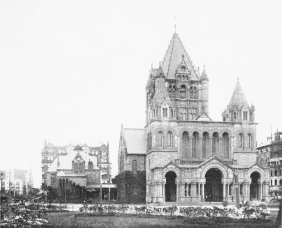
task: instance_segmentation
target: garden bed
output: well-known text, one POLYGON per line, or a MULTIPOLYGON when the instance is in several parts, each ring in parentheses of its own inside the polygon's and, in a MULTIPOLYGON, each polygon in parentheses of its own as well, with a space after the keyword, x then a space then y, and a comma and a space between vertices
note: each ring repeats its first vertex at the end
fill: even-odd
POLYGON ((39 227, 44 228, 55 228, 64 227, 68 228, 79 227, 112 228, 116 228, 120 227, 127 228, 135 228, 154 227, 159 228, 163 227, 170 228, 182 227, 197 228, 201 227, 206 228, 227 228, 225 227, 234 228, 274 228, 278 227, 268 221, 270 220, 261 220, 257 219, 241 220, 242 219, 223 221, 225 220, 216 220, 212 223, 202 223, 204 222, 197 219, 193 220, 182 217, 176 216, 169 217, 165 216, 129 214, 121 214, 113 216, 103 216, 96 214, 88 215, 75 212, 71 212, 69 213, 64 213, 48 214, 46 218, 48 219, 49 223, 39 227), (80 215, 78 216, 75 219, 75 215, 80 215))

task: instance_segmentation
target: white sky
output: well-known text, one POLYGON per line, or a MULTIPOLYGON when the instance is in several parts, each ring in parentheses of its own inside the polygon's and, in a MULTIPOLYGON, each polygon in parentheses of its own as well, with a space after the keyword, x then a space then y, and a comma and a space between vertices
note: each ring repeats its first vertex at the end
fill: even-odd
POLYGON ((13 168, 28 168, 31 164, 36 186, 41 184, 41 152, 45 139, 58 146, 63 146, 72 143, 85 143, 91 146, 99 146, 102 142, 110 144, 110 160, 113 164, 113 176, 117 174, 117 158, 119 135, 121 126, 143 128, 145 124, 145 87, 151 65, 157 67, 162 60, 174 32, 175 16, 177 17, 177 32, 193 62, 202 71, 204 64, 210 80, 210 115, 213 120, 221 120, 221 113, 230 101, 238 76, 248 102, 256 106, 257 142, 265 141, 271 130, 282 129, 282 107, 281 103, 282 73, 281 1, 165 1, 80 1, 0 0, 0 93, 1 107, 0 169, 13 168))

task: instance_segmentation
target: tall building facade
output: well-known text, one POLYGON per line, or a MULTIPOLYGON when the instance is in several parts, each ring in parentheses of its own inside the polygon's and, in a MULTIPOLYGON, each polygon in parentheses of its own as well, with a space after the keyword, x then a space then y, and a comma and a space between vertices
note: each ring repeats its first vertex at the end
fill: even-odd
POLYGON ((7 191, 9 191, 15 194, 24 195, 22 194, 26 195, 30 192, 33 187, 33 180, 31 168, 30 170, 18 169, 8 169, 0 172, 4 173, 3 174, 3 179, 1 184, 3 184, 4 189, 7 191))
POLYGON ((281 196, 282 194, 282 133, 277 130, 278 131, 274 133, 274 138, 270 137, 269 137, 267 142, 262 144, 257 147, 258 157, 258 161, 261 165, 262 166, 268 167, 270 170, 270 195, 273 196, 281 196))
MULTIPOLYGON (((146 202, 175 202, 179 204, 186 204, 190 202, 211 201, 220 201, 224 200, 235 201, 238 194, 241 200, 268 200, 269 184, 269 173, 267 168, 263 167, 258 163, 255 143, 256 139, 255 107, 249 105, 238 80, 230 102, 222 113, 222 121, 213 121, 209 116, 209 78, 205 68, 201 73, 195 67, 190 57, 186 51, 178 35, 174 33, 162 63, 155 69, 151 69, 146 87, 146 124, 143 130, 143 136, 139 135, 139 139, 120 136, 119 161, 119 172, 129 168, 130 161, 127 159, 129 154, 140 155, 140 159, 144 156, 145 162, 143 167, 146 171, 146 202), (135 145, 130 151, 121 146, 124 140, 126 145, 135 145), (134 144, 136 140, 140 142, 144 140, 144 145, 134 144)), ((139 167, 137 163, 134 167, 139 167)))

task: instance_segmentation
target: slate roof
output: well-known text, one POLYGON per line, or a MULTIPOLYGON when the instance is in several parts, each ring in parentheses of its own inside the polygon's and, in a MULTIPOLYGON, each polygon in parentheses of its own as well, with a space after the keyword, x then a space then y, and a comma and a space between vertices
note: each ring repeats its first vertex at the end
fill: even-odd
POLYGON ((193 63, 186 51, 177 33, 174 33, 168 49, 165 56, 162 64, 162 68, 165 75, 167 79, 175 79, 175 73, 178 68, 180 65, 183 59, 191 72, 191 79, 194 80, 199 80, 199 78, 197 72, 193 63))
POLYGON ((229 108, 233 108, 231 107, 236 106, 239 108, 243 108, 244 106, 248 106, 248 103, 245 96, 243 91, 239 82, 239 80, 238 80, 234 91, 231 99, 229 104, 229 108))
POLYGON ((123 130, 123 134, 128 154, 146 154, 146 140, 145 129, 134 129, 124 128, 123 130))
POLYGON ((202 80, 209 80, 208 77, 208 76, 205 69, 204 69, 200 78, 202 80))
POLYGON ((88 164, 89 160, 93 162, 93 169, 98 169, 97 164, 97 157, 95 156, 90 156, 86 153, 82 151, 83 152, 71 151, 73 152, 69 152, 68 155, 59 156, 59 168, 58 165, 58 157, 54 159, 53 163, 52 163, 47 172, 55 172, 58 170, 56 169, 63 170, 71 170, 72 168, 72 162, 78 153, 79 153, 85 162, 85 169, 88 169, 88 164))

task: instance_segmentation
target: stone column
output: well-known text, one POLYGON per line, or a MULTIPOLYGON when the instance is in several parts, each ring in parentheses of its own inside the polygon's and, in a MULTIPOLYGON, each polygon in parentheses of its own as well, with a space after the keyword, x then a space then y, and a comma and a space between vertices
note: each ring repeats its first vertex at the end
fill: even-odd
POLYGON ((226 191, 225 193, 226 189, 226 185, 227 184, 223 183, 223 199, 227 198, 226 197, 226 191))
POLYGON ((263 186, 261 182, 259 186, 260 186, 260 200, 264 199, 263 198, 263 186))
POLYGON ((180 196, 179 198, 180 192, 180 186, 179 181, 176 181, 176 189, 177 187, 176 191, 177 189, 176 194, 176 200, 177 206, 179 204, 179 200, 180 196))
POLYGON ((202 198, 203 200, 201 201, 205 201, 205 189, 204 191, 205 187, 205 183, 202 183, 202 198))

